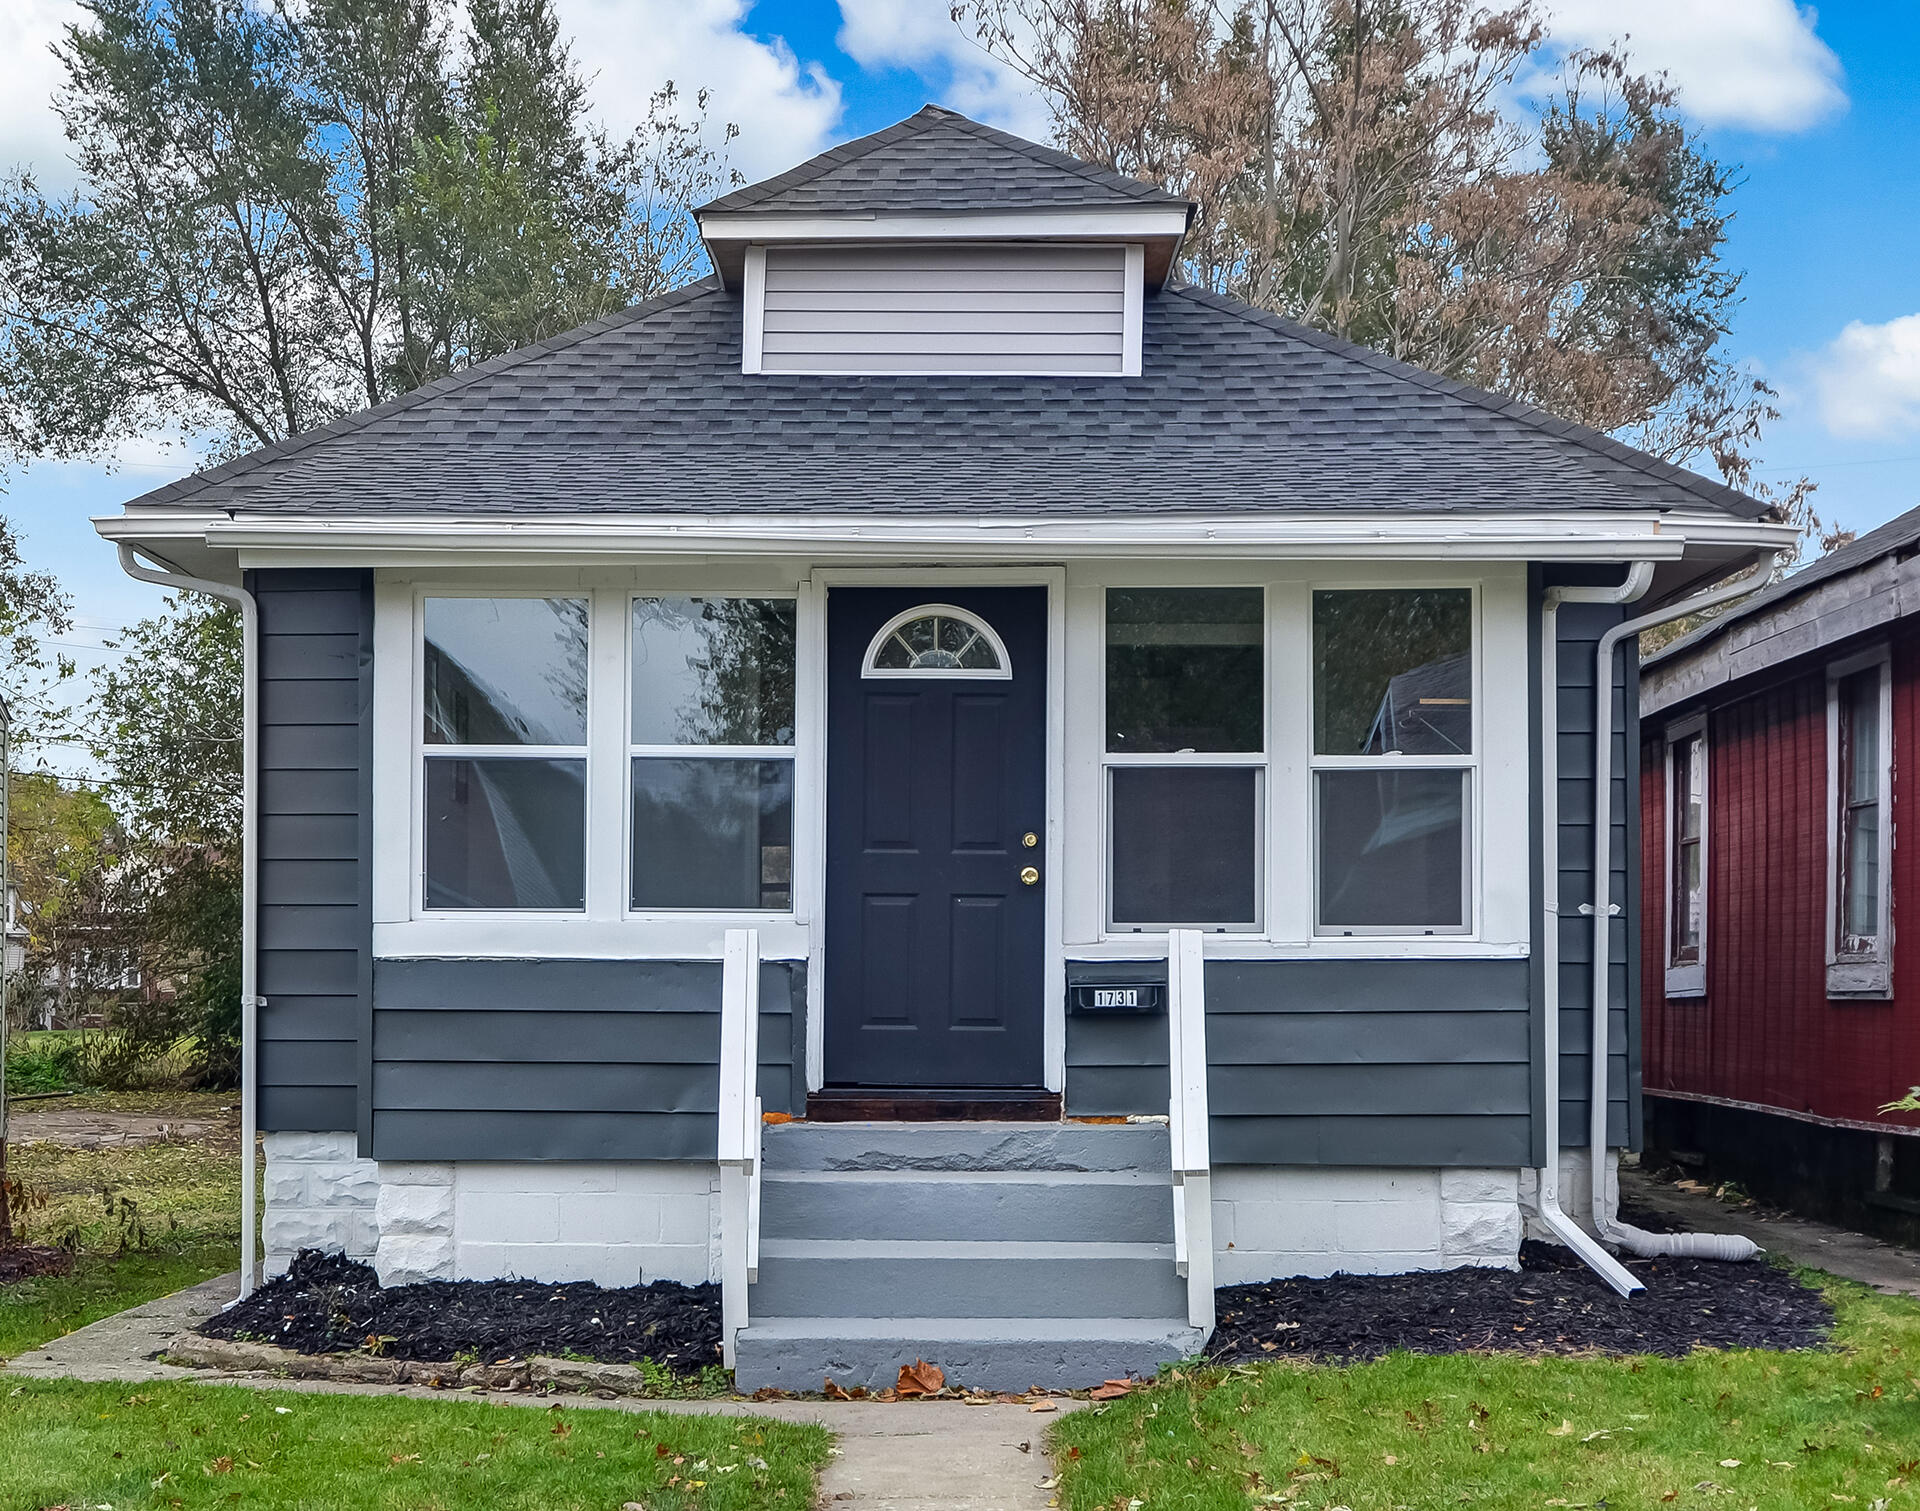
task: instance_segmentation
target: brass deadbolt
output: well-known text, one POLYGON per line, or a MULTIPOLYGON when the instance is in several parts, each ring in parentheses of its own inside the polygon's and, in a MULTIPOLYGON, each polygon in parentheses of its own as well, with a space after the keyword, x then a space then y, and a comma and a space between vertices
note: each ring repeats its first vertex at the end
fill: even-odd
POLYGON ((1024 885, 1031 886, 1037 884, 1040 874, 1037 868, 1032 866, 1027 866, 1020 871, 1020 879, 1024 885))
POLYGON ((1028 831, 1022 837, 1021 843, 1025 847, 1030 849, 1036 847, 1039 842, 1038 834, 1032 831, 1028 831))

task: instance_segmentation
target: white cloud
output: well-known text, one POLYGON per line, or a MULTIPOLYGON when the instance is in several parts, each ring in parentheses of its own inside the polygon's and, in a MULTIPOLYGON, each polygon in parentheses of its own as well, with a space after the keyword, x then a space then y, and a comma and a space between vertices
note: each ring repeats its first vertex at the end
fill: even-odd
POLYGON ((907 69, 919 74, 950 108, 1022 136, 1044 142, 1052 139, 1052 127, 1045 102, 1029 81, 993 58, 950 16, 948 5, 938 0, 839 0, 843 24, 837 40, 841 48, 865 69, 907 69))
POLYGON ((54 90, 64 81, 64 72, 50 51, 51 43, 64 37, 64 26, 80 17, 79 7, 71 0, 5 0, 0 5, 0 59, 4 59, 4 87, 0 87, 0 173, 30 166, 47 192, 70 190, 76 178, 61 125, 50 104, 54 90))
MULTIPOLYGON (((688 95, 703 87, 712 93, 710 116, 717 126, 731 120, 742 128, 730 159, 750 180, 778 171, 828 145, 841 115, 840 86, 817 64, 803 63, 782 41, 757 39, 741 30, 750 0, 557 0, 563 29, 573 35, 575 59, 593 78, 593 104, 609 126, 621 133, 644 120, 649 93, 670 78, 688 95)), ((51 97, 65 76, 48 48, 82 12, 74 0, 0 0, 0 58, 6 59, 0 85, 0 171, 29 165, 50 191, 70 189, 75 178, 51 97)))
POLYGON ((1573 45, 1604 46, 1621 39, 1639 68, 1666 72, 1679 90, 1683 107, 1700 122, 1774 132, 1801 131, 1847 104, 1840 61, 1816 34, 1817 14, 1788 0, 1549 0, 1550 29, 1557 40, 1573 45))
POLYGON ((687 98, 703 87, 711 93, 709 117, 716 124, 736 122, 742 133, 729 152, 731 163, 752 181, 780 171, 828 146, 842 111, 840 86, 818 64, 801 62, 781 39, 761 40, 741 30, 750 0, 556 0, 563 30, 573 36, 575 61, 593 77, 592 101, 611 129, 623 133, 644 119, 651 91, 670 78, 687 98))
POLYGON ((1877 324, 1852 321, 1811 363, 1812 387, 1821 421, 1832 435, 1850 439, 1888 438, 1920 432, 1920 313, 1877 324))

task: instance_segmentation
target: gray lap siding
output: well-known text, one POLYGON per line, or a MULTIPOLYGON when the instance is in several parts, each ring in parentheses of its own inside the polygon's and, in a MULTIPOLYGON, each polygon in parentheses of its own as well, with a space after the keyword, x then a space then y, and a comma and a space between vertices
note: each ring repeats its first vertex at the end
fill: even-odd
MULTIPOLYGON (((1529 1157, 1531 1052, 1527 961, 1515 960, 1425 960, 1211 961, 1206 965, 1211 1155, 1220 1164, 1524 1165, 1529 1157)), ((1069 1016, 1066 1109, 1073 1117, 1166 1113, 1168 1105, 1167 1024, 1164 1016, 1069 1016)), ((1068 966, 1072 981, 1143 979, 1142 970, 1104 963, 1068 966)))
POLYGON ((259 1122, 267 1131, 335 1131, 357 1128, 371 968, 370 773, 372 630, 371 573, 361 570, 261 570, 248 575, 259 609, 259 981, 259 1122))
MULTIPOLYGON (((716 1153, 721 967, 717 961, 392 959, 377 961, 374 979, 371 1155, 381 1160, 621 1160, 712 1159, 716 1153)), ((797 1112, 803 1101, 805 971, 799 962, 764 962, 760 979, 759 1091, 769 1112, 797 1112)))

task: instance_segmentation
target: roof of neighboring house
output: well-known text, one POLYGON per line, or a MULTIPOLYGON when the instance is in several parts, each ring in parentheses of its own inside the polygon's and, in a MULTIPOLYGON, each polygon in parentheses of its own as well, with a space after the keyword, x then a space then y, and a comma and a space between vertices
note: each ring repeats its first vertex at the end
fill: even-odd
POLYGON ((1081 209, 1092 207, 1188 207, 1186 198, 971 120, 931 103, 909 118, 870 135, 836 146, 777 176, 730 192, 699 208, 694 214, 936 214, 1081 209))
POLYGON ((154 490, 129 505, 301 515, 577 515, 607 512, 898 515, 1440 511, 1471 512, 1706 508, 1749 519, 1765 512, 1761 502, 1523 403, 1471 388, 1207 291, 1175 287, 1145 301, 1141 376, 743 375, 741 301, 709 279, 431 384, 393 401, 154 490))
POLYGON ((1719 613, 1705 624, 1645 660, 1649 668, 1706 646, 1742 622, 1807 594, 1824 584, 1864 569, 1889 556, 1920 545, 1920 507, 1900 515, 1846 545, 1815 560, 1719 613))

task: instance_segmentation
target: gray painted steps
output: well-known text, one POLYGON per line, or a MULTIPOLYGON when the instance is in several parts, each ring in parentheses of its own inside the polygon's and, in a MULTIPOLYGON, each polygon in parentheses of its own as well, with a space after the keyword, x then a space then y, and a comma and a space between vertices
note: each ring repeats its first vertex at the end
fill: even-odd
POLYGON ((898 1319, 849 1317, 829 1319, 765 1319, 754 1322, 738 1336, 740 1388, 819 1391, 828 1377, 844 1388, 862 1386, 876 1390, 895 1385, 900 1366, 922 1358, 940 1364, 950 1383, 982 1390, 1020 1392, 1032 1387, 1078 1388, 1129 1375, 1151 1377, 1162 1366, 1194 1355, 1205 1342, 1200 1330, 1158 1319, 1108 1318, 1038 1320, 1020 1317, 898 1319))
POLYGON ((1165 1125, 798 1123, 766 1130, 759 1277, 750 1294, 750 1324, 738 1338, 739 1387, 817 1390, 829 1374, 841 1385, 887 1386, 916 1357, 938 1362, 955 1384, 1016 1391, 1034 1385, 1081 1387, 1126 1373, 1147 1374, 1200 1348, 1204 1338, 1185 1324, 1185 1284, 1175 1273, 1165 1125))
POLYGON ((1172 1202, 1167 1175, 1130 1172, 944 1171, 771 1172, 764 1178, 762 1229, 765 1239, 806 1238, 829 1240, 855 1233, 872 1239, 965 1240, 988 1234, 1000 1239, 1044 1241, 1065 1234, 1080 1240, 1103 1242, 1170 1243, 1172 1236, 1172 1202))

